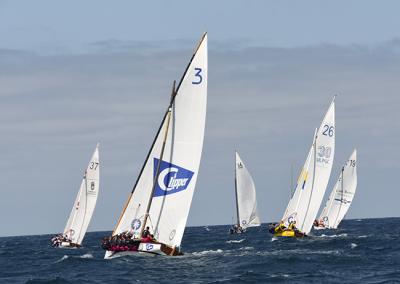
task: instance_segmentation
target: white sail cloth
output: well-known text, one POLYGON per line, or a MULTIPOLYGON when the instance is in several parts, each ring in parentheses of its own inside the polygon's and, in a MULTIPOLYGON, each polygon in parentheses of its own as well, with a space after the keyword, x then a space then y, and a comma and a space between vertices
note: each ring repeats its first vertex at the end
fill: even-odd
POLYGON ((199 169, 203 143, 206 113, 208 65, 207 58, 207 35, 205 34, 198 45, 177 89, 175 98, 172 105, 170 124, 167 123, 168 111, 164 118, 162 123, 128 202, 113 233, 118 234, 122 232, 130 231, 137 236, 144 226, 148 226, 158 241, 174 247, 180 246, 191 204, 199 169), (167 133, 165 148, 161 162, 147 222, 143 224, 153 185, 153 181, 157 175, 157 169, 164 139, 165 133, 167 133))
POLYGON ((282 220, 287 223, 292 221, 296 221, 296 227, 301 231, 307 234, 310 232, 322 201, 330 176, 333 162, 335 147, 335 100, 334 98, 320 126, 316 132, 312 145, 303 168, 298 179, 295 191, 288 205, 282 220))
POLYGON ((338 179, 333 189, 319 218, 319 220, 323 222, 324 226, 328 228, 336 229, 342 220, 345 216, 351 204, 355 194, 357 186, 357 154, 355 149, 343 167, 338 179))
POLYGON ((64 229, 64 233, 72 242, 72 243, 80 245, 84 237, 93 214, 97 200, 99 188, 99 174, 100 170, 99 157, 99 145, 97 145, 86 170, 78 193, 66 225, 64 229))
POLYGON ((250 174, 245 165, 241 159, 238 153, 236 151, 236 196, 237 200, 238 222, 241 227, 245 229, 245 228, 255 226, 259 226, 261 222, 257 211, 257 207, 256 192, 254 182, 250 174))

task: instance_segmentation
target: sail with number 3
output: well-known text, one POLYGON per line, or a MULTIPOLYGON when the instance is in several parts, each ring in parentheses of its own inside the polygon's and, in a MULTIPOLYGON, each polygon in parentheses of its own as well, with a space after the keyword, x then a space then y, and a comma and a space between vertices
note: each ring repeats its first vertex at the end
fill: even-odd
MULTIPOLYGON (((132 247, 135 243, 130 240, 131 245, 127 247, 132 251, 147 252, 153 254, 178 255, 187 220, 198 175, 202 151, 205 126, 207 95, 207 77, 208 73, 207 58, 207 34, 204 33, 176 89, 174 84, 171 99, 155 138, 152 144, 136 182, 113 232, 113 236, 125 234, 132 236, 132 240, 139 240, 137 248, 132 247), (139 242, 148 226, 154 240, 146 243, 139 242)), ((106 248, 105 259, 123 251, 119 248, 110 248, 106 248)))
POLYGON ((318 220, 321 225, 316 228, 323 228, 336 229, 342 220, 345 216, 353 200, 354 196, 357 186, 357 154, 355 149, 342 168, 341 172, 337 181, 334 187, 318 220))
POLYGON ((297 229, 301 232, 307 234, 311 231, 314 221, 318 213, 330 176, 333 162, 335 147, 335 98, 334 98, 320 126, 315 132, 312 145, 307 157, 306 161, 302 169, 293 195, 289 203, 282 219, 286 225, 295 222, 297 229))

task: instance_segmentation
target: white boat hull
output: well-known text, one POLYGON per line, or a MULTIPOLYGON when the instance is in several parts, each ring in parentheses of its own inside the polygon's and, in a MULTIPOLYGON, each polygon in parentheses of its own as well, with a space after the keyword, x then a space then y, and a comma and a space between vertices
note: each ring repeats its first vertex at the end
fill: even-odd
POLYGON ((124 256, 135 255, 145 255, 149 256, 162 255, 166 255, 161 249, 161 244, 149 243, 140 243, 139 246, 138 251, 122 251, 116 252, 107 250, 105 254, 104 259, 111 259, 120 257, 124 256))
POLYGON ((312 228, 315 230, 322 230, 329 229, 326 227, 321 227, 317 226, 319 227, 315 226, 312 228))

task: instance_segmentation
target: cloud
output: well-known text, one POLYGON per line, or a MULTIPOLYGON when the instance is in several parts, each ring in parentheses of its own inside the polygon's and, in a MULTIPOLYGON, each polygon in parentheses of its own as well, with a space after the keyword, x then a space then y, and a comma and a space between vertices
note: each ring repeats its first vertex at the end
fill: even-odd
MULTIPOLYGON (((348 46, 322 45, 293 48, 275 48, 251 46, 241 41, 210 42, 209 69, 209 94, 206 133, 201 169, 189 219, 189 225, 230 223, 235 213, 233 169, 234 149, 238 150, 256 182, 259 207, 263 221, 278 220, 284 212, 290 193, 290 169, 292 164, 296 172, 303 164, 310 146, 314 129, 318 126, 334 94, 338 94, 337 103, 337 138, 335 162, 328 192, 336 180, 339 168, 355 146, 359 150, 359 188, 348 217, 374 217, 398 215, 396 201, 400 196, 395 187, 397 183, 394 178, 399 170, 398 155, 400 116, 398 111, 400 83, 398 77, 400 66, 399 40, 395 39, 375 46, 348 46)), ((86 53, 74 54, 40 55, 27 51, 0 49, 0 134, 2 204, 0 214, 11 217, 0 221, 4 235, 56 232, 62 230, 77 192, 82 173, 97 142, 101 141, 101 185, 98 203, 90 230, 110 230, 114 225, 139 171, 167 104, 172 80, 179 79, 191 55, 194 42, 128 42, 113 40, 93 43, 86 53)))

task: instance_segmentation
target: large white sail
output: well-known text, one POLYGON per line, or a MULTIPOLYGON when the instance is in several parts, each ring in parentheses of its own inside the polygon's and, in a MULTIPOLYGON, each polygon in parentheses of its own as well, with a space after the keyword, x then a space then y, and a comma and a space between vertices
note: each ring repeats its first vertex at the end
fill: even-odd
POLYGON ((307 159, 299 177, 294 194, 290 201, 283 217, 284 222, 296 221, 296 225, 299 230, 307 234, 310 232, 314 221, 318 213, 330 176, 333 162, 335 146, 335 101, 333 100, 320 126, 317 131, 307 159))
POLYGON ((148 226, 158 241, 173 247, 180 247, 195 187, 199 169, 203 143, 205 125, 207 94, 208 63, 207 58, 207 35, 205 34, 202 38, 176 90, 176 94, 171 105, 171 110, 167 111, 129 199, 113 234, 130 231, 137 236, 144 227, 148 226), (146 224, 144 224, 146 210, 151 198, 151 205, 146 224), (157 177, 153 196, 151 197, 153 181, 157 177), (162 160, 159 166, 160 155, 162 160))
POLYGON ((86 232, 95 208, 99 189, 99 173, 100 169, 99 158, 99 145, 97 145, 86 170, 78 193, 63 233, 68 236, 72 243, 80 245, 81 244, 86 232))
POLYGON ((250 174, 245 165, 241 159, 238 153, 236 151, 236 196, 237 204, 238 222, 241 227, 245 229, 245 228, 255 226, 259 226, 261 222, 257 211, 257 204, 255 187, 254 182, 250 174))
POLYGON ((333 189, 319 218, 324 223, 325 227, 330 228, 336 229, 342 220, 345 216, 351 204, 354 197, 357 186, 357 154, 355 149, 343 167, 338 179, 333 189))

